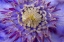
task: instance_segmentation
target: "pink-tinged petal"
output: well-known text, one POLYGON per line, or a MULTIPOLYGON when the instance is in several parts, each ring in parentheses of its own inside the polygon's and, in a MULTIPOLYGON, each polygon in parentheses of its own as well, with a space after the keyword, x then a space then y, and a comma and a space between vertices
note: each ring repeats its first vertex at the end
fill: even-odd
POLYGON ((50 2, 46 4, 48 5, 46 6, 49 6, 51 2, 50 2))
POLYGON ((9 10, 14 11, 12 10, 16 10, 13 8, 9 8, 9 10))
POLYGON ((44 35, 42 35, 42 42, 44 42, 44 35))
POLYGON ((52 42, 50 37, 47 37, 47 39, 50 41, 48 42, 52 42))
POLYGON ((15 4, 17 4, 18 6, 18 4, 17 0, 13 0, 15 4))
POLYGON ((54 8, 56 6, 51 6, 50 9, 54 8))
POLYGON ((12 32, 11 28, 10 30, 4 30, 5 34, 11 34, 12 32))
POLYGON ((18 40, 20 36, 18 35, 16 35, 15 39, 12 41, 17 41, 18 40))
POLYGON ((56 27, 49 27, 49 31, 54 33, 57 34, 57 32, 56 27))
POLYGON ((56 8, 51 12, 54 13, 52 12, 56 12, 62 9, 56 9, 56 8))
POLYGON ((16 34, 17 31, 16 31, 12 34, 11 35, 9 38, 13 38, 16 34))
POLYGON ((37 35, 38 42, 40 42, 41 41, 43 37, 41 36, 42 37, 38 36, 37 35))
POLYGON ((3 15, 4 14, 8 12, 7 11, 0 11, 3 15))
POLYGON ((17 41, 21 36, 20 32, 17 32, 14 40, 12 41, 17 41))
POLYGON ((8 3, 13 1, 10 0, 3 0, 8 3))
POLYGON ((33 41, 34 42, 38 42, 37 37, 35 37, 33 41))
POLYGON ((24 41, 24 42, 28 42, 26 37, 24 41))
POLYGON ((64 4, 64 0, 55 0, 59 3, 57 4, 64 4))

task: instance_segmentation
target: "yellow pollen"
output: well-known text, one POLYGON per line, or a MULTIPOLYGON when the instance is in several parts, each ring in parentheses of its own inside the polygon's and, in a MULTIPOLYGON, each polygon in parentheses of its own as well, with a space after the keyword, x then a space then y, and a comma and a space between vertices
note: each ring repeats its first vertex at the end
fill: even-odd
POLYGON ((41 18, 42 16, 37 12, 40 11, 36 8, 32 7, 33 8, 28 8, 24 10, 26 12, 23 12, 22 17, 22 21, 24 26, 26 26, 36 28, 36 26, 38 26, 42 19, 41 18))
POLYGON ((35 21, 36 20, 33 14, 30 14, 28 18, 32 20, 33 21, 35 21))

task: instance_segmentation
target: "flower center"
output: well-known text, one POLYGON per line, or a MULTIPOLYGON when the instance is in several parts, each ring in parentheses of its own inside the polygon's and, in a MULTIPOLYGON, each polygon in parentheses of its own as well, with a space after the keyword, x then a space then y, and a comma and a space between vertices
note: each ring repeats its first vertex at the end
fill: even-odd
POLYGON ((24 27, 25 26, 36 28, 41 21, 41 17, 43 17, 37 12, 39 12, 38 9, 31 7, 32 8, 28 8, 25 10, 24 11, 22 15, 22 22, 24 23, 24 27))
POLYGON ((36 19, 33 14, 30 14, 28 18, 33 21, 37 20, 36 19))

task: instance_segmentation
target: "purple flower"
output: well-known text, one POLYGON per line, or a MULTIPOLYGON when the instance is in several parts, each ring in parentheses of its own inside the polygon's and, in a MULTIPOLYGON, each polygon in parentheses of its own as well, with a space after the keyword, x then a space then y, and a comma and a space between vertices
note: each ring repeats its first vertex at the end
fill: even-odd
POLYGON ((8 8, 3 8, 5 9, 0 12, 5 15, 5 16, 6 17, 1 20, 4 25, 5 23, 7 27, 5 27, 5 30, 4 30, 6 34, 9 34, 7 35, 12 34, 8 37, 12 39, 15 35, 16 36, 14 40, 12 41, 15 41, 19 39, 20 38, 22 38, 22 41, 20 42, 45 42, 46 38, 48 40, 46 41, 53 42, 52 38, 51 37, 51 32, 57 34, 56 27, 56 23, 57 25, 58 18, 56 14, 52 14, 59 10, 61 9, 58 9, 54 6, 50 6, 50 4, 51 2, 46 3, 44 0, 16 0, 18 1, 14 0, 15 1, 11 0, 5 0, 6 3, 11 4, 12 7, 8 8))

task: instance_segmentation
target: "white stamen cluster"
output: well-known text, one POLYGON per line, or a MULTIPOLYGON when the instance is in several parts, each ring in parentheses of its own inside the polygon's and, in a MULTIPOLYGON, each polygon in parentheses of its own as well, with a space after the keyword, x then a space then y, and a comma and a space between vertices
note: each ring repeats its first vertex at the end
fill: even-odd
POLYGON ((40 8, 44 9, 42 8, 44 7, 35 7, 31 5, 32 6, 25 5, 21 12, 22 16, 18 16, 22 18, 22 21, 19 20, 20 25, 22 25, 26 28, 25 29, 29 29, 33 28, 34 29, 38 28, 38 29, 34 31, 41 30, 43 27, 43 29, 47 26, 43 26, 47 23, 46 18, 47 20, 46 15, 46 11, 45 10, 40 10, 40 8), (26 27, 26 26, 27 26, 28 27, 26 27))

